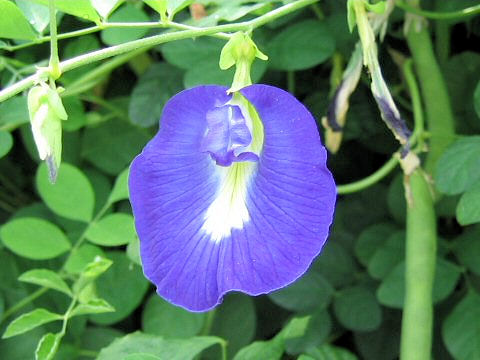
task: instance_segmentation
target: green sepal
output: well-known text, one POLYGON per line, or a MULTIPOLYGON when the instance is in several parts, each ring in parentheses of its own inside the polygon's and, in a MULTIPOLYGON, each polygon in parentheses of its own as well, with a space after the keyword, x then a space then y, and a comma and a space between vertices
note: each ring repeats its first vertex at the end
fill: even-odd
POLYGON ((370 4, 367 0, 365 1, 364 2, 365 6, 368 10, 378 14, 382 14, 385 12, 386 8, 386 3, 385 1, 381 1, 374 4, 370 4))
POLYGON ((219 65, 222 70, 228 69, 239 61, 247 61, 250 63, 252 63, 256 57, 262 60, 267 60, 268 56, 261 52, 253 41, 248 34, 242 32, 238 32, 233 35, 222 49, 220 57, 219 65))
POLYGON ((219 62, 219 66, 222 70, 226 70, 235 65, 236 70, 231 88, 227 91, 232 92, 237 91, 244 87, 252 84, 250 73, 251 66, 256 57, 262 60, 267 60, 268 58, 265 54, 260 51, 248 34, 241 32, 236 32, 229 40, 222 49, 219 62))

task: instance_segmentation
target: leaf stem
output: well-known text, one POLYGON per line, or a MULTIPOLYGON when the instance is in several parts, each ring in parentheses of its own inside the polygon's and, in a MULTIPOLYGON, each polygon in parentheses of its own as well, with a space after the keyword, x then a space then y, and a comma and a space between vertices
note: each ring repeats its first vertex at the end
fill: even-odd
POLYGON ((55 80, 59 78, 61 74, 59 63, 58 49, 57 34, 56 13, 54 4, 54 0, 49 0, 49 6, 50 28, 50 60, 49 64, 50 72, 51 77, 55 80))
MULTIPOLYGON (((276 19, 299 9, 311 5, 319 0, 299 0, 280 7, 254 19, 240 23, 226 24, 209 27, 183 30, 156 35, 95 51, 90 53, 84 54, 62 62, 58 65, 62 73, 85 65, 118 55, 133 51, 143 47, 149 47, 158 45, 166 42, 202 36, 209 36, 224 32, 250 31, 276 19)), ((0 101, 3 101, 17 94, 33 85, 37 81, 49 75, 45 69, 39 69, 35 74, 24 79, 1 91, 0 92, 0 101)))
POLYGON ((42 295, 48 291, 48 288, 44 287, 42 287, 21 300, 17 303, 5 311, 2 316, 1 319, 0 323, 1 323, 9 317, 42 295))
POLYGON ((407 84, 410 95, 413 108, 414 118, 414 128, 413 132, 411 136, 411 143, 417 143, 417 148, 421 150, 424 148, 424 119, 422 106, 420 92, 417 82, 415 78, 413 67, 413 63, 412 59, 409 59, 404 62, 403 69, 404 74, 407 84))
POLYGON ((434 12, 430 11, 422 10, 417 7, 411 5, 401 0, 397 0, 395 4, 397 6, 405 11, 428 18, 436 20, 447 20, 460 19, 478 14, 480 14, 480 4, 465 8, 460 10, 449 12, 434 12))
POLYGON ((341 195, 348 194, 360 191, 365 189, 373 185, 388 175, 392 171, 393 171, 399 162, 397 156, 393 155, 382 167, 372 174, 358 181, 347 184, 337 186, 337 193, 341 195))
MULTIPOLYGON (((201 28, 171 21, 166 21, 164 22, 120 22, 104 23, 86 28, 60 34, 57 34, 57 40, 62 40, 85 35, 101 31, 106 29, 119 28, 168 28, 178 30, 199 30, 201 28)), ((3 49, 11 52, 33 46, 42 44, 51 40, 51 36, 47 35, 38 38, 33 41, 13 46, 4 46, 3 49)), ((210 36, 222 39, 228 40, 231 35, 223 32, 219 32, 211 35, 210 36)))

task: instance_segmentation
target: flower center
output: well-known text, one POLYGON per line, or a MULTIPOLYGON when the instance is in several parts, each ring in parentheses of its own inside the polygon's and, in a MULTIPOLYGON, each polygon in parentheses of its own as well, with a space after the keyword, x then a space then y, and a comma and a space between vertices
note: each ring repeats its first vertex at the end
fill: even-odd
POLYGON ((249 150, 252 142, 252 121, 248 115, 244 116, 239 105, 226 104, 209 111, 206 116, 207 124, 207 130, 202 141, 200 150, 204 152, 208 152, 217 165, 224 166, 230 166, 233 162, 252 161, 258 161, 258 155, 249 150))

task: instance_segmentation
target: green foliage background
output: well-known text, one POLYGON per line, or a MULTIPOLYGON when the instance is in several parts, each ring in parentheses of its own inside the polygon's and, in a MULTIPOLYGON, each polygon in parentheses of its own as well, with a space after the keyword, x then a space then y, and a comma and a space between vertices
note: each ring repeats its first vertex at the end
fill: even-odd
MULTIPOLYGON (((334 223, 328 243, 307 274, 292 285, 267 296, 253 298, 240 294, 229 294, 220 307, 207 313, 189 313, 162 300, 143 276, 127 189, 128 165, 157 130, 164 103, 182 89, 202 84, 231 85, 234 70, 222 71, 217 65, 225 38, 203 36, 140 48, 65 72, 56 83, 66 89, 61 95, 69 118, 63 122, 63 159, 56 185, 50 185, 45 164, 41 164, 32 137, 25 93, 0 102, 0 315, 1 323, 0 358, 9 360, 44 359, 156 360, 161 359, 343 359, 390 360, 398 357, 405 288, 405 198, 400 168, 361 192, 339 196, 334 223)), ((439 236, 433 295, 435 307, 433 349, 434 359, 480 360, 480 135, 480 54, 475 46, 480 40, 480 17, 460 17, 453 20, 430 20, 429 30, 455 115, 457 136, 440 159, 431 176, 441 197, 435 206, 439 236)), ((358 38, 348 30, 345 1, 324 0, 291 12, 254 30, 253 39, 270 60, 254 62, 252 80, 287 89, 307 105, 319 123, 358 38)), ((178 29, 160 24, 161 2, 132 0, 55 0, 59 35, 105 23, 146 22, 145 26, 97 28, 90 33, 66 38, 58 43, 61 61, 99 49, 178 29)), ((368 75, 364 74, 351 102, 341 150, 328 160, 338 184, 352 183, 375 172, 398 148, 395 140, 384 125, 370 93, 368 75)), ((0 0, 0 86, 4 89, 48 65, 48 0, 0 0)), ((178 23, 203 27, 254 19, 289 1, 202 0, 207 15, 198 21, 191 18, 190 1, 167 1, 167 15, 178 23)), ((395 8, 383 43, 379 45, 382 70, 403 116, 413 129, 412 104, 400 63, 410 55, 402 29, 406 10, 395 8)), ((438 12, 453 12, 479 3, 473 0, 449 1, 421 1, 422 8, 438 12)))

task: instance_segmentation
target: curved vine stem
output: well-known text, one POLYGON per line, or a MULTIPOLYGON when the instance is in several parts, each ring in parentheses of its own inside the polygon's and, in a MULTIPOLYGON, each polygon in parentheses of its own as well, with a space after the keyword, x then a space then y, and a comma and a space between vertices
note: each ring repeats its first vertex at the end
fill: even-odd
POLYGON ((337 193, 341 195, 346 194, 357 192, 365 189, 373 185, 378 182, 385 177, 395 169, 399 162, 398 157, 394 154, 382 167, 372 174, 358 181, 347 184, 337 186, 337 193))
MULTIPOLYGON (((250 31, 287 14, 310 5, 319 0, 299 0, 280 7, 254 19, 244 22, 214 26, 210 27, 190 29, 161 34, 129 42, 84 54, 68 60, 60 62, 59 66, 62 73, 95 62, 142 48, 154 46, 171 41, 204 36, 209 36, 220 33, 225 32, 250 31)), ((50 76, 49 69, 40 69, 33 75, 28 77, 1 91, 0 92, 0 101, 3 101, 19 93, 35 84, 37 82, 50 76)))
POLYGON ((449 20, 460 19, 471 16, 475 15, 480 14, 480 4, 459 10, 451 12, 434 12, 430 11, 422 10, 403 1, 397 0, 396 5, 400 8, 408 12, 428 18, 436 20, 449 20))

